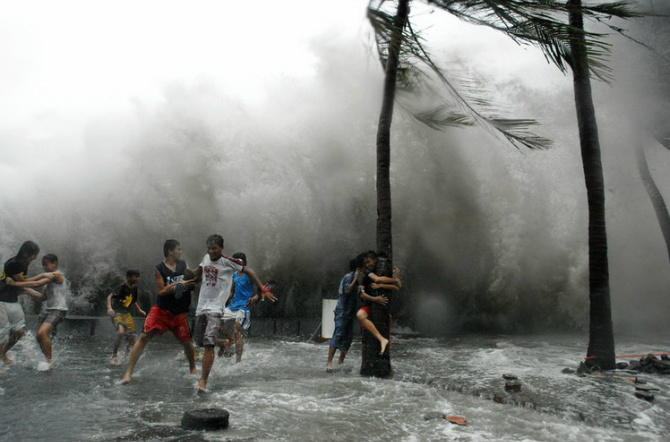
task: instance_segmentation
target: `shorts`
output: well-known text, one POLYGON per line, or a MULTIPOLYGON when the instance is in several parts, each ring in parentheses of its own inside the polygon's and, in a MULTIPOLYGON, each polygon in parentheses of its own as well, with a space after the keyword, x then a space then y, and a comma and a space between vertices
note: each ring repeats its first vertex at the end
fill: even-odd
POLYGON ((47 310, 45 314, 39 315, 38 328, 44 323, 50 324, 55 329, 65 318, 67 314, 67 310, 47 310))
POLYGON ((363 311, 366 312, 366 313, 369 318, 370 314, 370 306, 364 306, 359 309, 359 311, 363 311))
POLYGON ((144 328, 144 333, 149 334, 159 334, 169 330, 181 342, 187 342, 191 340, 190 330, 186 318, 186 313, 175 314, 154 304, 151 309, 146 318, 144 328))
POLYGON ((194 336, 194 340, 197 346, 204 347, 215 347, 217 336, 221 322, 221 313, 205 313, 200 315, 196 316, 195 321, 194 336))
POLYGON ((25 316, 21 304, 17 302, 13 303, 0 302, 0 345, 7 343, 11 332, 19 331, 25 327, 25 316))
MULTIPOLYGON (((392 325, 393 319, 392 321, 392 317, 389 313, 389 323, 387 333, 382 333, 382 330, 379 330, 379 331, 381 335, 386 337, 389 341, 389 346, 391 343, 391 333, 392 325)), ((359 311, 364 311, 367 315, 369 319, 370 313, 370 306, 365 306, 361 308, 360 307, 359 311)), ((361 331, 365 331, 365 329, 361 322, 361 331)))
POLYGON ((115 329, 118 329, 119 325, 125 328, 125 334, 134 334, 136 331, 135 325, 132 317, 130 313, 126 312, 119 312, 112 317, 112 321, 115 329))
MULTIPOLYGON (((363 306, 365 307, 361 307, 358 311, 364 311, 367 315, 369 319, 369 317, 371 312, 370 310, 370 306, 363 306)), ((361 327, 361 331, 365 330, 364 329, 362 322, 360 326, 361 327)))
POLYGON ((335 316, 335 329, 329 345, 331 347, 336 348, 342 351, 348 351, 353 341, 353 317, 346 317, 341 313, 337 313, 335 316))
POLYGON ((230 320, 234 320, 241 325, 244 330, 246 330, 251 326, 250 315, 251 311, 242 309, 233 311, 228 308, 224 308, 224 314, 222 319, 224 322, 230 320))

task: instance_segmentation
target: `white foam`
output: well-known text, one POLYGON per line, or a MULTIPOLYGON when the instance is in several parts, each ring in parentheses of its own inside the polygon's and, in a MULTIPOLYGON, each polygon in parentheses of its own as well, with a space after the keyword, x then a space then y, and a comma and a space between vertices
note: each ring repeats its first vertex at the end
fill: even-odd
POLYGON ((50 370, 51 368, 51 364, 45 361, 41 361, 43 362, 39 362, 36 369, 39 372, 45 372, 50 370))

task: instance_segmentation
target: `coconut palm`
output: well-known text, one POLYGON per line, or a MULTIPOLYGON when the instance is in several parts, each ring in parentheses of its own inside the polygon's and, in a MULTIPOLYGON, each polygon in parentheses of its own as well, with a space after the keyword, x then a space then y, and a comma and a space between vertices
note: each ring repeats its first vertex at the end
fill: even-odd
MULTIPOLYGON (((392 212, 390 178, 390 137, 397 83, 397 78, 405 27, 408 21, 410 0, 399 0, 396 14, 388 24, 390 31, 388 42, 388 48, 384 62, 385 72, 384 88, 382 104, 378 125, 377 140, 377 240, 377 249, 385 255, 381 263, 389 263, 383 270, 379 266, 375 270, 379 275, 390 276, 390 264, 392 260, 392 212)), ((379 342, 368 333, 364 331, 362 346, 362 364, 360 373, 367 376, 388 377, 392 372, 390 360, 390 348, 379 358, 379 342)), ((380 332, 388 339, 390 338, 390 319, 388 309, 385 305, 372 303, 369 318, 380 332)), ((379 293, 387 296, 389 293, 379 293)))
POLYGON ((612 369, 615 365, 614 340, 611 313, 607 237, 605 215, 605 191, 597 124, 591 89, 589 65, 580 0, 568 0, 570 25, 574 28, 571 33, 572 37, 570 41, 571 57, 569 61, 573 74, 574 92, 578 123, 583 167, 586 185, 589 217, 589 274, 590 296, 590 324, 589 341, 587 353, 588 363, 607 369, 612 369))

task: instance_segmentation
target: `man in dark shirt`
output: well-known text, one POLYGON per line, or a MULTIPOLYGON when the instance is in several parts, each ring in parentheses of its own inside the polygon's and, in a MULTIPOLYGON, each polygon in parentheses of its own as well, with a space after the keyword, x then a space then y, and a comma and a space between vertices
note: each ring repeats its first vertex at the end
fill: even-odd
POLYGON ((365 268, 359 278, 359 295, 363 304, 357 313, 357 317, 361 323, 362 328, 366 330, 370 333, 379 341, 380 347, 379 355, 383 355, 389 342, 388 337, 384 337, 377 329, 369 318, 370 314, 370 306, 372 302, 385 306, 388 302, 388 298, 383 295, 377 295, 377 290, 382 289, 397 291, 402 287, 401 280, 398 278, 399 270, 394 268, 394 277, 390 277, 380 276, 374 273, 377 263, 378 257, 377 253, 373 251, 369 251, 364 258, 364 264, 365 268))
POLYGON ((18 296, 25 293, 37 298, 41 298, 38 292, 30 291, 24 292, 24 288, 41 286, 51 281, 46 274, 41 274, 27 280, 28 266, 39 255, 39 248, 37 244, 31 241, 27 241, 22 244, 17 255, 6 262, 2 268, 2 272, 0 276, 0 357, 5 365, 10 365, 13 361, 7 357, 7 353, 21 338, 24 334, 25 322, 25 317, 22 306, 18 301, 18 296))
POLYGON ((190 308, 191 300, 191 292, 195 282, 192 278, 184 278, 188 271, 188 266, 186 262, 180 259, 182 252, 180 244, 177 240, 171 239, 166 241, 163 248, 165 259, 155 266, 154 274, 158 296, 147 317, 143 331, 134 346, 127 367, 121 380, 122 385, 131 382, 134 367, 148 342, 155 336, 169 330, 183 346, 189 364, 190 372, 197 375, 198 371, 195 364, 194 349, 191 339, 190 330, 187 323, 186 316, 190 308))

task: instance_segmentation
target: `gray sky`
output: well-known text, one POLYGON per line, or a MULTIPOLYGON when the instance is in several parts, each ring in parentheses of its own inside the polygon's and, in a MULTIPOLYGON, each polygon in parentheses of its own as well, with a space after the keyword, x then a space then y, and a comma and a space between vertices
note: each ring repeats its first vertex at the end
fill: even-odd
MULTIPOLYGON (((127 111, 134 100, 150 103, 161 99, 163 87, 171 82, 189 81, 204 76, 212 78, 245 101, 252 102, 263 99, 263 89, 281 77, 291 77, 297 80, 314 75, 314 59, 308 44, 318 35, 359 36, 361 52, 370 43, 365 15, 366 0, 295 0, 289 1, 255 0, 244 1, 206 0, 185 1, 181 0, 0 0, 0 55, 4 66, 0 73, 0 130, 26 122, 33 124, 43 115, 55 112, 64 117, 77 119, 90 113, 127 111)), ((489 31, 463 24, 445 14, 429 14, 421 3, 417 1, 415 11, 420 25, 433 26, 440 31, 429 31, 428 35, 447 44, 454 42, 459 51, 450 53, 449 58, 470 56, 476 70, 495 73, 503 81, 531 68, 544 74, 525 76, 531 82, 546 81, 556 70, 544 65, 538 52, 525 50, 489 31), (473 52, 482 56, 472 58, 473 52)))
POLYGON ((215 78, 223 84, 236 84, 233 90, 246 100, 258 99, 261 87, 277 76, 302 77, 312 75, 312 59, 307 44, 316 35, 336 28, 339 32, 357 32, 364 20, 364 1, 251 1, 97 0, 93 1, 77 0, 0 0, 0 56, 4 62, 0 74, 0 94, 4 97, 0 106, 0 122, 4 127, 34 118, 40 114, 55 111, 73 115, 110 110, 117 111, 127 109, 130 100, 160 101, 162 87, 172 81, 188 81, 203 75, 215 78))

